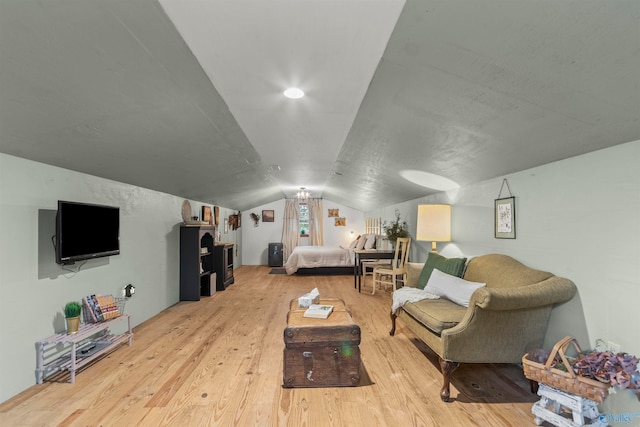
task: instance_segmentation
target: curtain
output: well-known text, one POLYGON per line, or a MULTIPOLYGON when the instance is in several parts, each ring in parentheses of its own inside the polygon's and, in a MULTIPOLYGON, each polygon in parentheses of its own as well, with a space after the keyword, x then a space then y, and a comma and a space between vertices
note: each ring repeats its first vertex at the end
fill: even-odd
POLYGON ((311 245, 316 246, 323 246, 323 207, 321 199, 314 199, 308 201, 309 211, 309 229, 310 241, 311 245))
POLYGON ((285 264, 294 248, 299 245, 300 238, 299 219, 299 209, 297 200, 285 200, 283 227, 282 237, 283 249, 283 257, 285 264))

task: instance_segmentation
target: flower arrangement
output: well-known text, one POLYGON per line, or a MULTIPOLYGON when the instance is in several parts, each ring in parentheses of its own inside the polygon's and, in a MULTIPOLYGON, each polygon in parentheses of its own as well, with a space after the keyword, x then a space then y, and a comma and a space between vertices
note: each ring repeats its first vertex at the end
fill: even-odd
POLYGON ((386 220, 383 227, 389 241, 396 243, 397 238, 408 237, 409 235, 406 221, 402 221, 401 218, 400 211, 396 208, 395 213, 396 220, 388 224, 387 224, 386 220))

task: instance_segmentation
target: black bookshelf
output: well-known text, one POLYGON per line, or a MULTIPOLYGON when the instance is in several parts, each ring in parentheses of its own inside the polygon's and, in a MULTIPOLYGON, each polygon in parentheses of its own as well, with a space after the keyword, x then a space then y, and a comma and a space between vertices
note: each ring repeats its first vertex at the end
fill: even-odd
POLYGON ((215 226, 182 226, 180 230, 180 301, 199 301, 201 296, 210 296, 214 294, 216 289, 211 283, 211 276, 214 271, 214 245, 215 226))

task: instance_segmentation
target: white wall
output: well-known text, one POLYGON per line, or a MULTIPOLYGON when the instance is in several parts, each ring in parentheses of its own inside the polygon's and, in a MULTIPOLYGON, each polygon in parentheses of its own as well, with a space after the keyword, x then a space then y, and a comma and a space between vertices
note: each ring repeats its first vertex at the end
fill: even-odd
MULTIPOLYGON (((463 187, 456 192, 442 193, 370 212, 370 216, 380 215, 387 220, 393 219, 393 211, 397 206, 408 220, 410 233, 415 236, 417 205, 423 203, 452 203, 452 243, 438 245, 438 251, 445 256, 472 256, 490 253, 508 254, 532 267, 545 270, 570 279, 577 285, 579 294, 574 300, 555 309, 552 315, 545 345, 550 346, 565 335, 575 336, 584 348, 594 348, 596 339, 600 338, 620 344, 623 351, 640 356, 640 342, 637 331, 637 306, 640 299, 640 174, 637 169, 640 156, 640 140, 516 173, 506 177, 516 201, 516 240, 494 239, 494 201, 498 196, 504 176, 463 187)), ((430 248, 430 243, 413 241, 411 260, 424 261, 430 248)))
POLYGON ((362 211, 350 208, 340 204, 324 199, 323 204, 324 234, 324 246, 342 246, 346 247, 359 235, 364 233, 364 214, 362 211), (328 217, 328 209, 339 209, 339 217, 346 219, 346 226, 335 226, 335 217, 328 217))
MULTIPOLYGON (((130 282, 136 287, 136 294, 126 303, 125 312, 132 315, 132 325, 137 325, 177 302, 179 298, 179 226, 182 221, 181 214, 182 198, 91 176, 6 155, 0 154, 0 340, 0 402, 35 384, 36 351, 34 342, 64 330, 63 307, 65 303, 95 293, 120 295, 123 287, 130 282), (121 255, 87 261, 77 273, 65 271, 56 263, 51 238, 55 233, 55 217, 58 199, 119 206, 121 224, 120 235, 121 255)), ((192 202, 193 215, 200 212, 201 203, 192 202)), ((100 226, 87 219, 87 231, 100 226)), ((237 232, 222 238, 228 241, 235 241, 237 232)), ((66 268, 77 270, 80 263, 66 268)))
POLYGON ((282 229, 285 201, 282 199, 277 201, 256 207, 242 212, 242 241, 241 245, 242 249, 244 265, 268 265, 268 244, 282 242, 282 229), (262 210, 274 210, 274 222, 262 222, 262 210), (261 217, 258 226, 254 226, 254 222, 249 215, 255 213, 261 217))
MULTIPOLYGON (((268 265, 268 243, 282 242, 282 231, 285 200, 281 199, 275 202, 262 205, 242 212, 242 241, 243 265, 268 265), (251 212, 262 216, 262 210, 274 210, 274 223, 266 223, 261 220, 256 228, 250 217, 251 212)), ((347 246, 356 236, 364 231, 364 216, 362 212, 325 199, 323 203, 324 246, 347 246), (335 218, 328 218, 328 209, 339 209, 339 216, 346 218, 346 226, 335 226, 335 218), (354 231, 354 236, 349 232, 354 231)), ((301 244, 309 244, 303 240, 301 244)))

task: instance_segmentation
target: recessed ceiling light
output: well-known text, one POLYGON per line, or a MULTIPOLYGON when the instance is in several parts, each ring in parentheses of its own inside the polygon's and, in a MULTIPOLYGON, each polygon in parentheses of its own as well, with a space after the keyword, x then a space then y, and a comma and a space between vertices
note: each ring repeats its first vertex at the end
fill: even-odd
POLYGON ((284 91, 284 95, 289 98, 292 99, 298 99, 304 96, 304 92, 301 89, 297 88, 289 88, 284 91))

